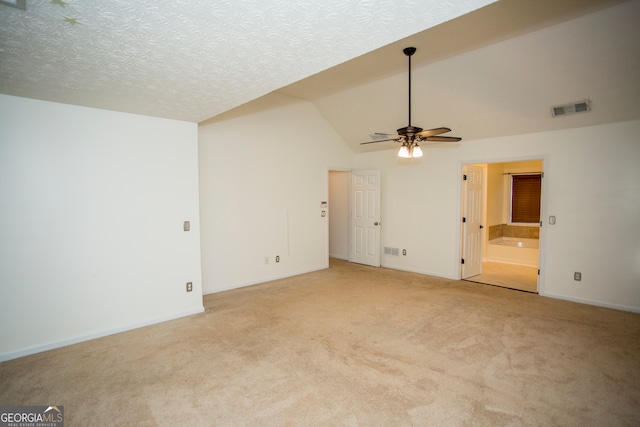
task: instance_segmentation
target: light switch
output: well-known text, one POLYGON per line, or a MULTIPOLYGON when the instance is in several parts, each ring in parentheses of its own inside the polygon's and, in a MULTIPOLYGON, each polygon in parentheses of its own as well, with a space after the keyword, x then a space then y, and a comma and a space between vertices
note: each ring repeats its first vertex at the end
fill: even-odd
POLYGON ((549 216, 549 224, 552 225, 556 224, 556 217, 554 216, 549 216))
POLYGON ((190 231, 190 221, 184 221, 183 227, 184 231, 190 231))

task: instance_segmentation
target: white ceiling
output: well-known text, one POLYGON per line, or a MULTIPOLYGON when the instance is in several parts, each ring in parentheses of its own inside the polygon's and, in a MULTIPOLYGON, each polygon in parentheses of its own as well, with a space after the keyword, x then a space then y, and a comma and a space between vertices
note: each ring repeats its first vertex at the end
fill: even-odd
POLYGON ((496 0, 466 0, 451 2, 435 0, 173 0, 27 0, 27 11, 0 5, 0 93, 19 96, 195 122, 199 122, 289 84, 402 38, 491 3, 496 0))
POLYGON ((360 146, 374 132, 390 132, 407 125, 407 60, 401 49, 410 45, 419 48, 413 58, 412 124, 425 128, 448 126, 464 140, 601 124, 640 118, 640 0, 476 0, 445 2, 438 0, 298 0, 191 0, 160 1, 154 0, 27 0, 27 12, 0 5, 0 93, 32 98, 201 123, 274 91, 311 101, 355 152, 394 148, 392 142, 360 146), (551 118, 550 106, 590 98, 592 112, 563 118, 551 118))

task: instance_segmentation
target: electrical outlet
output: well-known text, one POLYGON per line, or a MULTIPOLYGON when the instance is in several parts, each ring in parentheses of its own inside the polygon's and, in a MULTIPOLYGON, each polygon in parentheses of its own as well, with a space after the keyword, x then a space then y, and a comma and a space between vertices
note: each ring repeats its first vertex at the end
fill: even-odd
POLYGON ((275 258, 275 262, 278 263, 280 262, 280 258, 278 254, 275 258))
POLYGON ((187 282, 186 285, 186 292, 192 292, 193 288, 192 282, 187 282))
POLYGON ((406 249, 403 249, 402 251, 402 255, 405 256, 407 255, 407 253, 406 249))
POLYGON ((581 276, 582 278, 581 272, 574 272, 574 280, 577 281, 581 281, 581 276))

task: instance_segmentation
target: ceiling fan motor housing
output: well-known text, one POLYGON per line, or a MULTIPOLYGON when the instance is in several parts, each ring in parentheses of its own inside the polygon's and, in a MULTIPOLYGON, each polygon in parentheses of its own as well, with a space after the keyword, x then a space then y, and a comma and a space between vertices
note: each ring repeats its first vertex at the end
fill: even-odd
POLYGON ((397 133, 402 136, 412 136, 417 134, 423 131, 423 129, 419 127, 411 126, 406 126, 408 127, 404 127, 397 130, 397 133))

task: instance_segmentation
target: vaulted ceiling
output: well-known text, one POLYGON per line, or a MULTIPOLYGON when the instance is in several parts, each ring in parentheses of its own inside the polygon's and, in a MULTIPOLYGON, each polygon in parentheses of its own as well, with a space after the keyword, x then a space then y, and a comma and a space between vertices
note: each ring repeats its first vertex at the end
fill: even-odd
POLYGON ((374 132, 392 132, 407 124, 407 60, 401 50, 408 45, 418 49, 413 57, 412 124, 425 128, 448 126, 464 140, 593 125, 640 118, 640 55, 637 47, 640 43, 640 0, 472 0, 446 3, 438 0, 320 1, 257 0, 251 1, 142 1, 27 0, 27 11, 0 5, 0 93, 52 101, 201 123, 274 91, 311 101, 355 152, 394 148, 392 143, 361 145, 374 132), (589 98, 592 112, 552 119, 551 106, 589 98))
MULTIPOLYGON (((402 51, 405 46, 414 46, 418 49, 412 57, 412 125, 427 129, 445 126, 453 130, 443 136, 462 136, 463 142, 478 139, 565 129, 640 119, 640 1, 617 2, 536 0, 503 0, 466 15, 416 34, 279 90, 279 92, 311 100, 347 143, 357 152, 399 148, 392 142, 363 145, 375 132, 392 133, 408 124, 407 59, 402 51), (590 100, 591 112, 553 118, 551 111, 554 106, 586 100, 590 100)), ((457 144, 434 144, 429 149, 447 149, 457 144)))

